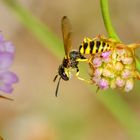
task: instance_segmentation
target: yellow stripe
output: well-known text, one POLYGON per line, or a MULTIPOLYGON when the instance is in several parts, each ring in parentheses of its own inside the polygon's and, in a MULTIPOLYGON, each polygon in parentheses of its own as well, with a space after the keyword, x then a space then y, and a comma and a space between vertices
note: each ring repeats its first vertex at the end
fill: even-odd
POLYGON ((107 42, 106 45, 105 44, 103 52, 107 51, 107 42))
POLYGON ((100 43, 101 43, 99 48, 98 53, 101 53, 103 45, 102 47, 102 42, 104 41, 100 41, 100 43))
POLYGON ((80 53, 83 54, 84 52, 84 48, 82 43, 82 46, 80 50, 80 53))
POLYGON ((91 42, 88 42, 88 45, 85 51, 85 54, 90 54, 90 48, 89 43, 91 42))
POLYGON ((96 54, 96 41, 94 41, 94 46, 92 52, 92 54, 96 54))
POLYGON ((107 49, 109 52, 110 48, 110 43, 107 49))

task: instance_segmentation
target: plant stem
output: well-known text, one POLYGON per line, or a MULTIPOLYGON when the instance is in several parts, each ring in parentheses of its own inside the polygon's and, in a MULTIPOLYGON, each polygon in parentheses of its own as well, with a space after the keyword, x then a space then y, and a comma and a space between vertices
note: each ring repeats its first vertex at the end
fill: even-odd
POLYGON ((105 27, 107 31, 108 35, 110 38, 114 38, 115 40, 120 41, 120 40, 113 27, 110 16, 109 11, 108 4, 108 0, 100 0, 100 3, 102 15, 105 27))
MULTIPOLYGON (((112 38, 113 38, 118 41, 120 41, 120 39, 116 33, 116 32, 112 24, 109 12, 108 1, 109 0, 100 0, 101 10, 104 23, 106 29, 109 37, 112 38)), ((136 66, 139 71, 140 71, 140 63, 138 59, 136 59, 136 66)))
POLYGON ((136 57, 136 66, 138 71, 140 71, 140 62, 136 57))
MULTIPOLYGON (((133 140, 138 140, 140 139, 140 135, 138 131, 134 131, 134 129, 140 129, 140 125, 139 120, 132 115, 132 111, 130 110, 128 106, 121 98, 122 97, 115 96, 114 98, 114 95, 110 93, 110 95, 108 92, 108 94, 104 96, 105 95, 100 96, 100 101, 101 99, 103 103, 104 102, 105 105, 114 115, 125 127, 127 131, 133 140), (124 112, 125 110, 125 114, 124 112)), ((114 40, 120 41, 120 40, 113 27, 110 16, 109 11, 108 4, 108 0, 100 0, 101 10, 105 27, 107 31, 109 37, 116 39, 114 40)), ((140 63, 136 58, 136 64, 138 69, 140 70, 140 63)))
POLYGON ((44 47, 48 47, 46 48, 48 49, 52 52, 54 52, 55 56, 58 56, 59 58, 64 54, 61 52, 65 52, 63 50, 63 46, 62 41, 60 41, 56 35, 50 30, 50 28, 41 23, 39 20, 32 15, 21 5, 17 2, 15 1, 17 0, 3 0, 3 2, 5 2, 8 7, 14 12, 17 17, 22 23, 25 26, 35 35, 36 35, 37 39, 38 37, 44 45, 44 47), (61 53, 58 53, 59 52, 61 53))

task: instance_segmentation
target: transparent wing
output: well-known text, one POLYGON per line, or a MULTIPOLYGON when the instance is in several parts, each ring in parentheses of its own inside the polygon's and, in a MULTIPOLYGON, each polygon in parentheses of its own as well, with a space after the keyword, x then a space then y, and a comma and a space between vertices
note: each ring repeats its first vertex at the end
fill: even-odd
POLYGON ((69 57, 69 53, 72 45, 72 38, 71 40, 72 30, 71 25, 69 20, 65 15, 62 19, 61 23, 62 25, 62 30, 63 40, 64 44, 65 54, 67 58, 69 57))

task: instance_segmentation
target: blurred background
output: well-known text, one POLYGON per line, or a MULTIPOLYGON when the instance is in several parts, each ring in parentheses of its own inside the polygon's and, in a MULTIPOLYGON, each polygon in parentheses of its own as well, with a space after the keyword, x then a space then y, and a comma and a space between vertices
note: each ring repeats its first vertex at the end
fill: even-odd
MULTIPOLYGON (((68 82, 61 81, 58 99, 54 95, 57 82, 53 84, 53 79, 57 71, 59 64, 62 62, 44 46, 18 19, 10 9, 5 5, 4 0, 0 2, 0 29, 5 38, 12 41, 16 48, 15 60, 13 65, 12 70, 16 72, 20 79, 20 82, 14 86, 15 89, 13 93, 6 96, 13 98, 13 102, 0 99, 0 133, 4 138, 6 140, 104 140, 131 140, 123 125, 114 116, 98 98, 96 92, 96 87, 93 85, 94 93, 89 90, 86 84, 78 80, 74 77, 68 82)), ((92 38, 99 34, 106 34, 100 10, 99 0, 70 0, 72 1, 61 0, 57 1, 53 0, 16 0, 43 23, 49 27, 60 39, 62 39, 60 22, 63 15, 69 16, 73 29, 73 48, 77 49, 85 36, 92 38)), ((140 0, 110 0, 110 8, 113 24, 120 38, 126 43, 140 42, 140 32, 139 28, 140 20, 140 0)), ((140 122, 140 96, 139 83, 137 80, 134 90, 128 94, 118 91, 118 95, 128 104, 130 108, 139 120, 140 122)), ((139 49, 136 54, 139 54, 139 49)), ((99 93, 104 95, 104 92, 99 93)))

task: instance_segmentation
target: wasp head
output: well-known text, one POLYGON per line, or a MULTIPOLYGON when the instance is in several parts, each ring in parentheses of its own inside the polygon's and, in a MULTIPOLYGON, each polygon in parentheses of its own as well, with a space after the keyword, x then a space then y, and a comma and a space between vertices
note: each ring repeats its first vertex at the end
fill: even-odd
POLYGON ((66 69, 63 64, 61 65, 60 65, 58 69, 58 73, 55 77, 53 81, 55 82, 56 78, 57 80, 58 74, 60 76, 56 89, 55 96, 57 97, 59 85, 60 83, 61 78, 62 79, 66 81, 70 80, 69 79, 68 72, 67 73, 66 69))
POLYGON ((69 79, 69 77, 65 67, 62 65, 60 65, 58 71, 58 73, 63 80, 68 81, 69 79))

